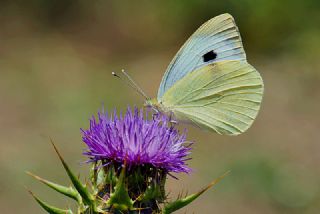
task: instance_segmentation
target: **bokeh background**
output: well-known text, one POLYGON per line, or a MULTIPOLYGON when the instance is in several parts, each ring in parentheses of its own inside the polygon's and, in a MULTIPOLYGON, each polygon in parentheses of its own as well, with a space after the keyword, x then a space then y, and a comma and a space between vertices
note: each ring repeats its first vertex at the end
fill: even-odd
POLYGON ((48 179, 68 185, 67 177, 49 142, 51 136, 72 168, 85 178, 89 167, 79 164, 86 159, 81 154, 84 148, 79 129, 88 127, 88 119, 104 105, 107 109, 124 109, 129 105, 142 106, 143 99, 122 83, 111 76, 111 72, 125 68, 149 95, 155 96, 162 76, 169 62, 182 44, 203 22, 221 13, 228 12, 234 16, 240 29, 249 62, 259 70, 265 82, 265 94, 261 110, 255 123, 246 133, 236 137, 220 136, 189 127, 188 139, 195 142, 192 158, 189 164, 195 171, 189 175, 180 175, 179 180, 169 179, 168 189, 172 198, 182 191, 195 192, 229 169, 233 172, 214 188, 180 213, 264 213, 318 213, 320 208, 320 146, 319 142, 320 108, 320 4, 318 0, 268 0, 252 1, 248 0, 202 1, 185 0, 171 1, 126 1, 18 0, 14 1, 2 0, 0 4, 0 207, 1 213, 45 213, 28 194, 24 187, 30 188, 44 200, 61 207, 72 206, 72 202, 62 198, 56 193, 24 174, 28 170, 48 179))

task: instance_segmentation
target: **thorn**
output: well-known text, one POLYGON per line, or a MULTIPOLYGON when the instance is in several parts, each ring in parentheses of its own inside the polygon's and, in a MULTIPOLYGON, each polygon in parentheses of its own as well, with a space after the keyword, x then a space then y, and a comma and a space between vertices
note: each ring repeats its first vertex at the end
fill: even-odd
POLYGON ((27 190, 29 194, 33 197, 35 197, 34 193, 30 190, 27 190))
POLYGON ((221 176, 214 180, 206 187, 199 192, 201 194, 216 184, 231 172, 231 170, 230 170, 226 172, 221 176))
POLYGON ((62 160, 62 157, 54 143, 52 138, 50 136, 50 141, 54 149, 58 155, 61 160, 62 160))
MULTIPOLYGON (((60 160, 63 164, 64 166, 66 164, 62 156, 55 145, 51 137, 50 139, 51 143, 54 148, 54 149, 58 156, 60 160)), ((80 177, 80 174, 79 175, 80 177)))
POLYGON ((40 177, 28 171, 25 171, 25 173, 34 178, 37 180, 41 181, 42 182, 45 180, 40 177))

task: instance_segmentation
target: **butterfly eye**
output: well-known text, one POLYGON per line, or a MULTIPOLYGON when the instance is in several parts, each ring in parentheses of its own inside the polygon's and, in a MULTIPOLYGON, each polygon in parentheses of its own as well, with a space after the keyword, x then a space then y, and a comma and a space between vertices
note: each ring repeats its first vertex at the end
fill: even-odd
POLYGON ((213 50, 209 52, 208 52, 201 57, 203 57, 203 61, 206 62, 213 60, 217 57, 217 55, 213 50))

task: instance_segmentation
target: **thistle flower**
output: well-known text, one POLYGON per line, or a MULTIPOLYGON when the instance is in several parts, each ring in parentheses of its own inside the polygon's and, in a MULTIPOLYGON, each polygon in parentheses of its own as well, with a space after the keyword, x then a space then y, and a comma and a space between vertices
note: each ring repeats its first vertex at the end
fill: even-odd
POLYGON ((124 163, 125 160, 129 168, 141 165, 150 165, 154 167, 162 169, 168 172, 190 172, 190 168, 186 164, 187 157, 190 153, 190 143, 186 146, 186 133, 181 134, 169 124, 170 122, 168 117, 164 115, 159 115, 159 117, 153 120, 147 120, 148 111, 144 119, 143 109, 139 111, 136 107, 133 112, 129 107, 126 114, 118 116, 115 112, 109 116, 108 113, 98 112, 98 121, 93 116, 90 121, 90 126, 88 130, 82 130, 83 136, 83 140, 86 144, 89 150, 83 154, 88 156, 91 162, 102 160, 106 166, 113 162, 124 163))
MULTIPOLYGON (((116 112, 109 115, 103 112, 99 112, 97 120, 93 116, 90 120, 90 125, 87 130, 81 129, 83 140, 87 146, 87 150, 83 153, 90 159, 86 162, 92 163, 90 174, 91 185, 87 181, 84 185, 80 180, 72 171, 60 154, 54 144, 53 145, 56 152, 74 187, 68 187, 57 184, 44 179, 31 173, 28 173, 36 179, 58 192, 76 201, 77 205, 77 209, 76 213, 81 214, 89 213, 96 214, 127 213, 125 214, 152 214, 159 213, 166 214, 171 213, 187 205, 197 198, 204 192, 218 182, 222 177, 218 178, 197 193, 181 198, 169 202, 165 190, 165 184, 168 173, 187 173, 192 170, 186 165, 187 157, 191 152, 191 143, 186 143, 186 132, 181 134, 177 129, 170 125, 170 118, 164 115, 160 115, 152 119, 148 119, 148 111, 145 115, 143 110, 133 109, 128 108, 127 112, 123 115, 117 116, 116 112)), ((40 205, 49 213, 54 214, 73 213, 72 209, 63 209, 57 208, 41 200, 30 191, 31 194, 40 205)))

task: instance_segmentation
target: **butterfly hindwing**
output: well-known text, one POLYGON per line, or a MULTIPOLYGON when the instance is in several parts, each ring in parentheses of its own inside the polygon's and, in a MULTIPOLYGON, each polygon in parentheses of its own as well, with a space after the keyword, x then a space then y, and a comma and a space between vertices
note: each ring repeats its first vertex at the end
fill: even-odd
POLYGON ((218 62, 204 66, 188 74, 173 85, 164 95, 161 100, 162 104, 172 111, 179 120, 187 120, 195 125, 221 134, 236 135, 244 132, 251 126, 259 110, 263 93, 263 82, 259 74, 254 67, 244 61, 230 61, 226 61, 218 62))
POLYGON ((158 99, 160 99, 166 91, 170 88, 179 80, 192 71, 205 65, 225 60, 245 60, 246 58, 241 39, 238 29, 233 18, 230 14, 223 14, 209 20, 200 27, 186 42, 181 48, 173 59, 163 77, 158 93, 158 99))

